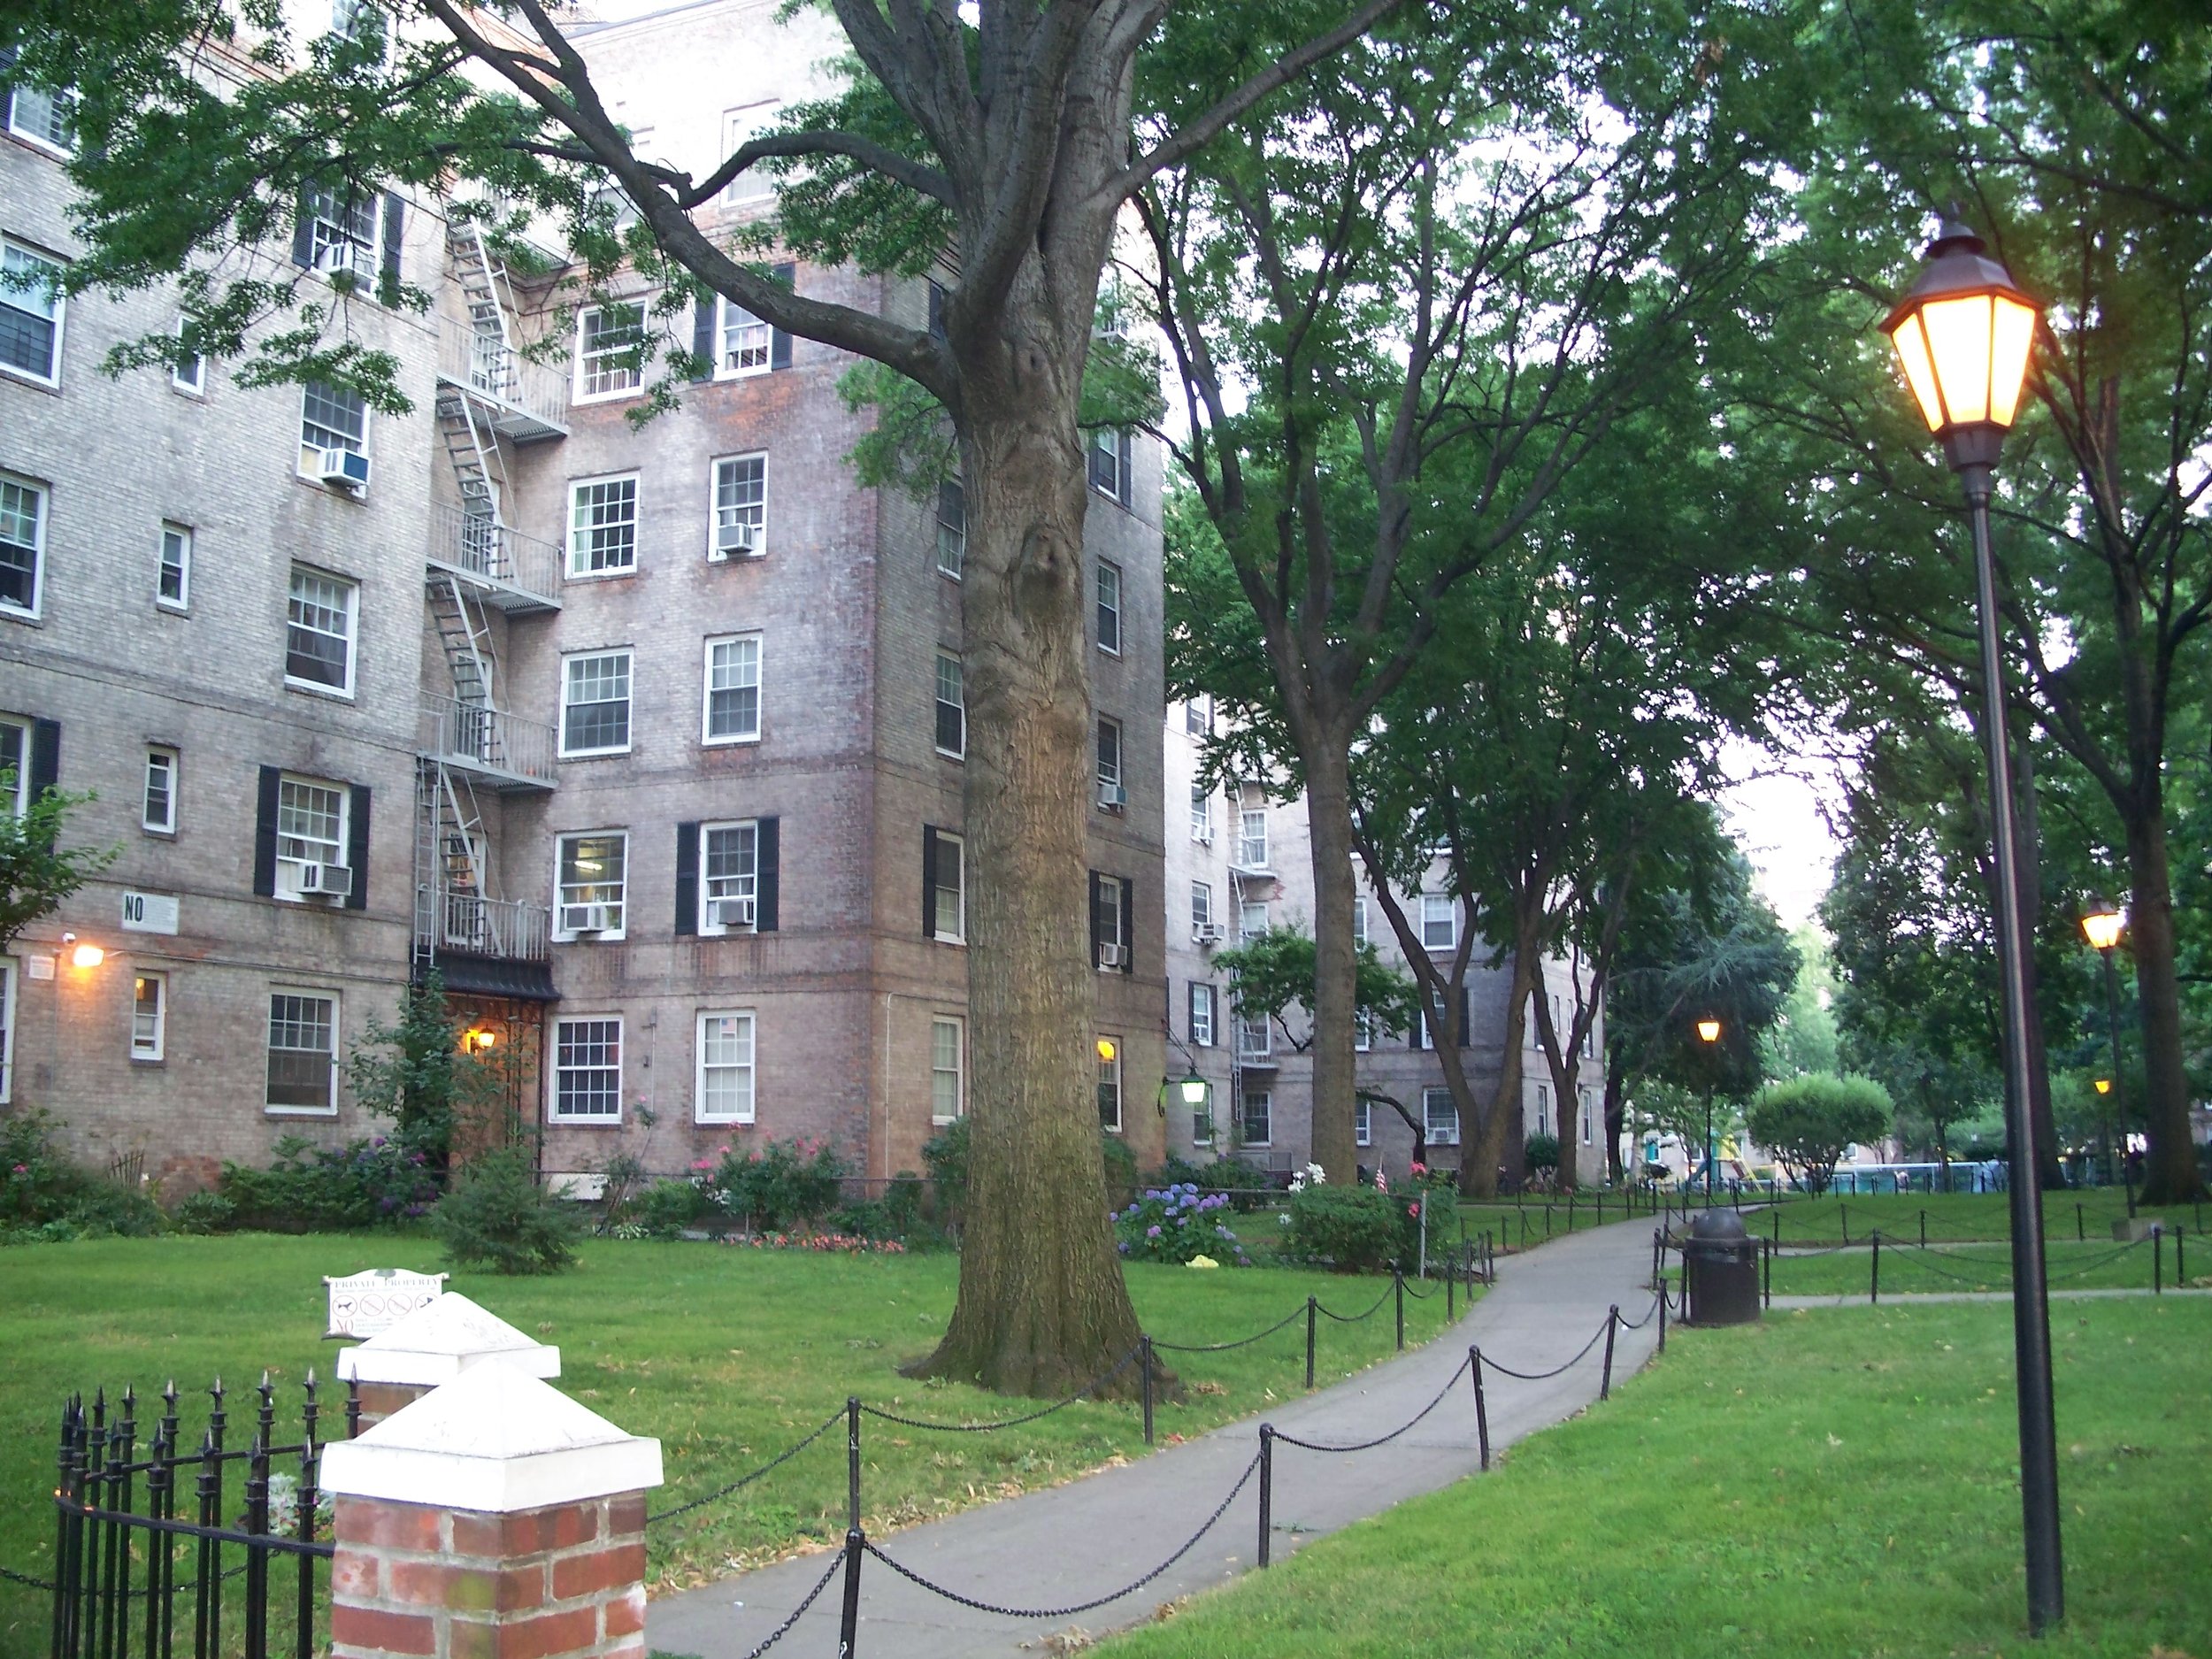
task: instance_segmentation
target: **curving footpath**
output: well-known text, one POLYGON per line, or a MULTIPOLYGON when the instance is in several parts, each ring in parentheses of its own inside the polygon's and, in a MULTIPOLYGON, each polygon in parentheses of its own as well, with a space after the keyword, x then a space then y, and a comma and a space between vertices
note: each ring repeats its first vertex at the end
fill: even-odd
MULTIPOLYGON (((1002 1501, 871 1540, 898 1563, 959 1594, 1002 1607, 1073 1607, 1154 1571, 1223 1502, 1250 1468, 1258 1445, 1256 1417, 1058 1487, 1002 1501)), ((1365 1441, 1400 1427, 1444 1391, 1472 1343, 1512 1371, 1540 1373, 1569 1360, 1601 1328, 1612 1304, 1631 1322, 1650 1311, 1651 1225, 1640 1219, 1563 1236, 1524 1256, 1500 1258, 1497 1283, 1459 1323, 1423 1348, 1274 1408, 1265 1418, 1286 1435, 1333 1445, 1365 1441)), ((1256 1563, 1257 1483, 1248 1479, 1198 1545, 1142 1587, 1071 1619, 1014 1618, 973 1609, 926 1591, 871 1556, 862 1574, 857 1659, 1034 1659, 1048 1633, 1077 1624, 1094 1635, 1146 1621, 1161 1603, 1226 1582, 1256 1563)), ((1479 1470, 1471 1388, 1462 1376, 1440 1405, 1408 1432, 1371 1450, 1337 1455, 1278 1445, 1274 1456, 1272 1555, 1278 1561, 1303 1542, 1479 1470)), ((819 1554, 790 1560, 653 1601, 646 1627, 650 1651, 741 1659, 785 1622, 821 1579, 831 1556, 819 1554)), ((1493 1451, 1573 1415, 1599 1395, 1602 1341, 1555 1379, 1522 1382, 1486 1367, 1485 1388, 1493 1451)), ((838 1589, 833 1582, 774 1649, 775 1655, 826 1655, 837 1647, 838 1589)), ((1656 1347, 1656 1319, 1617 1333, 1615 1381, 1640 1369, 1656 1347)))

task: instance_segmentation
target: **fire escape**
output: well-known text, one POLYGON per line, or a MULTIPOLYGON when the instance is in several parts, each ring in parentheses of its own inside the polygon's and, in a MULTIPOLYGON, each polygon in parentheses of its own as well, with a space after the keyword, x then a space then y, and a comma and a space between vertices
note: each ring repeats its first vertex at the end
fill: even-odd
POLYGON ((464 315, 442 319, 435 402, 435 423, 454 477, 458 505, 435 505, 425 575, 430 616, 442 648, 448 688, 426 693, 419 716, 413 956, 418 975, 437 967, 451 989, 549 1001, 549 906, 503 896, 497 878, 497 837, 488 805, 498 797, 550 791, 554 784, 555 728, 502 707, 494 611, 511 627, 558 612, 558 548, 518 531, 509 520, 508 457, 512 448, 565 437, 565 387, 558 374, 522 357, 513 334, 517 308, 505 270, 475 223, 454 223, 448 230, 449 259, 464 315))

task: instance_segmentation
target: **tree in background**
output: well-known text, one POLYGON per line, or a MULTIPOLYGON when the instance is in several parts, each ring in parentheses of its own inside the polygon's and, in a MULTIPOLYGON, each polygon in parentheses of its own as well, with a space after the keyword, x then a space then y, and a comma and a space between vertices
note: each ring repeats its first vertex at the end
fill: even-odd
MULTIPOLYGON (((119 849, 59 848, 58 844, 70 814, 96 798, 91 793, 70 794, 49 786, 19 814, 0 812, 0 954, 5 954, 26 927, 51 912, 119 856, 119 849)), ((15 769, 0 769, 0 799, 14 800, 18 787, 15 769)))
POLYGON ((1837 985, 1826 939, 1817 926, 1808 924, 1793 930, 1788 937, 1799 957, 1800 968, 1774 1025, 1764 1033, 1762 1048, 1762 1069, 1767 1076, 1781 1079, 1810 1071, 1838 1071, 1839 1036, 1832 1008, 1837 985))
POLYGON ((1893 1107, 1886 1090, 1869 1078, 1810 1073, 1766 1085, 1753 1099, 1745 1118, 1752 1138, 1775 1151, 1778 1162, 1811 1194, 1818 1197, 1832 1185, 1835 1168, 1852 1145, 1880 1139, 1892 1121, 1893 1107))
POLYGON ((527 1126, 511 1121, 512 1068, 522 1060, 511 1048, 472 1046, 445 995, 442 977, 435 971, 403 990, 396 1022, 373 1018, 349 1056, 348 1071, 356 1100, 367 1111, 393 1120, 396 1140, 424 1156, 425 1164, 442 1180, 456 1156, 515 1141, 527 1126))

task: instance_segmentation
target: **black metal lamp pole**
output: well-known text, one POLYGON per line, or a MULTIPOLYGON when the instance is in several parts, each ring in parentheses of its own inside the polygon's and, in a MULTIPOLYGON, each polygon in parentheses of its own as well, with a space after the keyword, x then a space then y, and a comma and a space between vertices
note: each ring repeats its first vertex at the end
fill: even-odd
POLYGON ((2016 835, 1988 512, 2001 435, 2017 411, 2037 313, 1980 239, 1956 222, 1947 222, 1932 245, 1919 280, 1883 326, 1894 344, 1916 400, 1964 489, 1972 527, 1993 827, 1996 929, 2003 994, 2017 1402, 2029 1624, 2039 1635, 2063 1616, 2063 1584, 2046 1275, 2031 1102, 2025 949, 2018 900, 2016 835))

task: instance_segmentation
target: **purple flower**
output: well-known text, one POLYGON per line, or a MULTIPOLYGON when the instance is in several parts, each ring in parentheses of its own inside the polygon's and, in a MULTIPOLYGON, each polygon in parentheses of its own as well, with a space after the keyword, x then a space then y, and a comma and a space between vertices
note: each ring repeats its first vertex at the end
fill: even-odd
POLYGON ((1161 1226, 1156 1224, 1148 1227, 1145 1235, 1148 1238, 1157 1238, 1161 1236, 1163 1231, 1161 1226))

